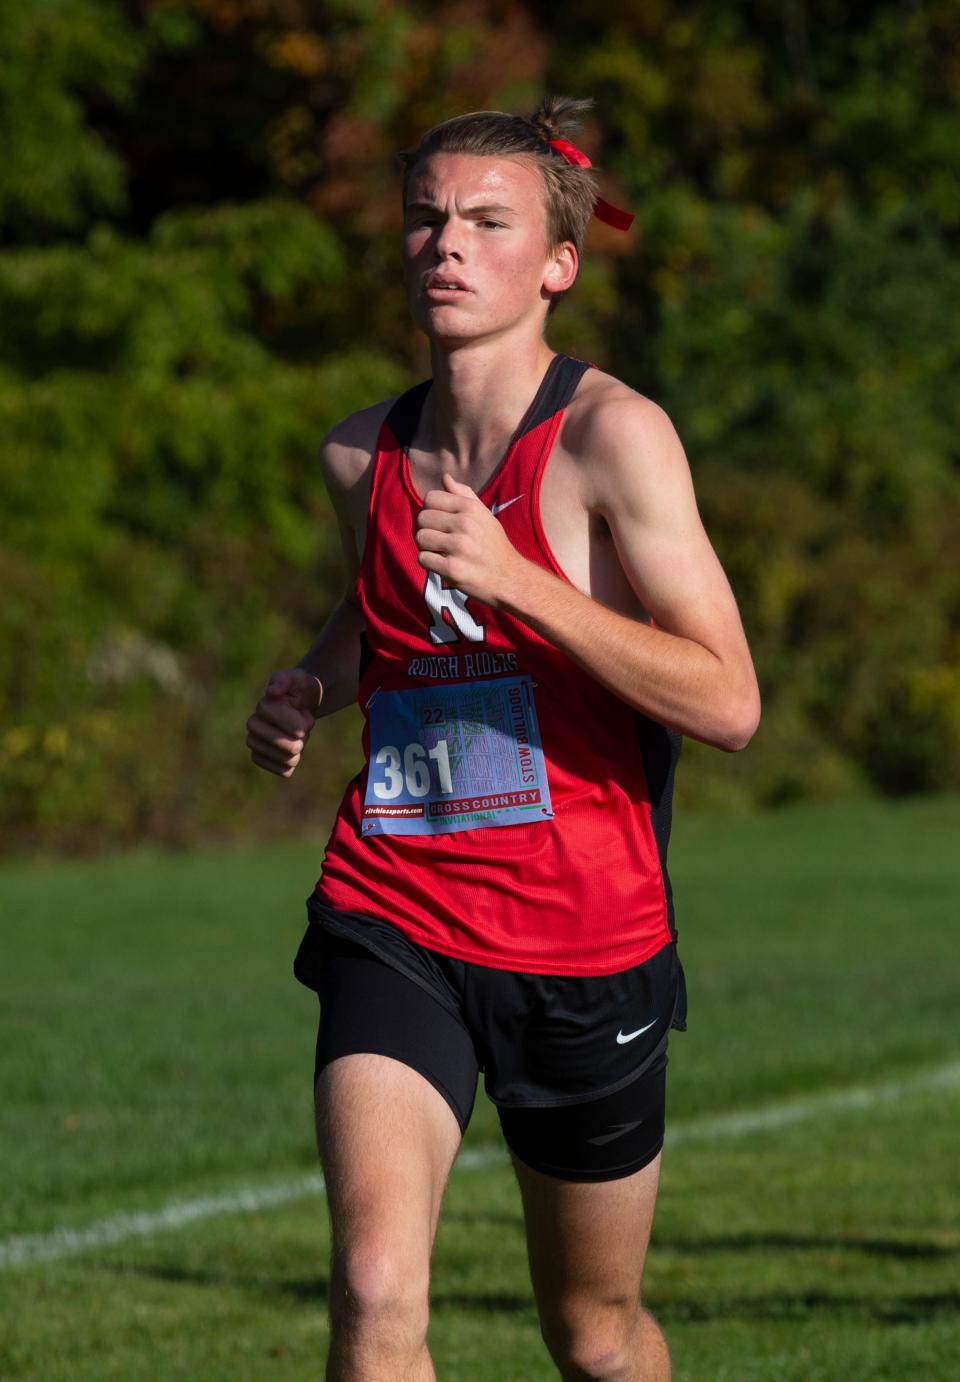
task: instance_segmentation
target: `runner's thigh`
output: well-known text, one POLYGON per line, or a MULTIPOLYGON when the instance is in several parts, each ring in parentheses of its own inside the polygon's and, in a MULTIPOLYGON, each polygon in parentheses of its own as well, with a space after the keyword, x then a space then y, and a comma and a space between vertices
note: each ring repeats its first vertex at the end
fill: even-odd
POLYGON ((523 1202, 531 1277, 540 1312, 546 1321, 559 1316, 569 1324, 581 1310, 587 1314, 597 1306, 615 1306, 638 1301, 657 1194, 660 1154, 640 1170, 621 1179, 586 1182, 567 1181, 531 1169, 513 1157, 523 1202))
POLYGON ((386 1260, 424 1267, 432 1248, 444 1189, 461 1140, 459 1125, 445 1099, 419 1073, 394 1058, 360 1053, 339 1058, 324 1068, 317 1081, 317 1131, 331 1221, 335 1254, 359 1249, 363 1243, 375 1244, 386 1260))
POLYGON ((325 1176, 336 1253, 372 1241, 390 1258, 396 1253, 419 1254, 421 1264, 429 1258, 445 1184, 471 1110, 477 1075, 476 1059, 469 1036, 455 1017, 417 984, 359 946, 336 943, 327 948, 318 985, 321 1013, 317 1052, 316 1099, 318 1143, 325 1176))

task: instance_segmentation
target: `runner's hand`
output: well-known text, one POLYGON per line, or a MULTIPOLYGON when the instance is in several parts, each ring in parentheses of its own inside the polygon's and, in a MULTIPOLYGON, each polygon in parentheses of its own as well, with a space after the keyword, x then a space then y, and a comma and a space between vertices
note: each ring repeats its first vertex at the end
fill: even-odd
POLYGON ((265 692, 247 723, 247 743, 254 764, 285 778, 291 777, 296 768, 313 726, 323 693, 319 679, 301 668, 292 668, 275 672, 270 679, 265 692))
POLYGON ((420 549, 419 562, 422 567, 438 574, 452 586, 494 608, 498 607, 502 596, 517 581, 517 569, 524 561, 505 533, 501 524, 470 487, 443 474, 443 489, 429 491, 416 521, 416 541, 420 549))

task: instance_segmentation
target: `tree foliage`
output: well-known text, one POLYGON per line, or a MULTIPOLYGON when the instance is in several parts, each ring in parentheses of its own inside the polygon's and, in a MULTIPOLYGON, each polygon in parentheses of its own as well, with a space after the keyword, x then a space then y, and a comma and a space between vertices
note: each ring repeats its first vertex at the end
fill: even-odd
POLYGON ((957 362, 960 355, 960 147, 957 131, 960 11, 954 0, 860 6, 838 0, 623 4, 612 15, 577 0, 558 8, 496 0, 48 0, 28 7, 0 0, 0 123, 0 502, 4 516, 0 815, 7 843, 82 848, 153 836, 173 841, 318 820, 357 757, 351 716, 283 788, 250 769, 242 726, 271 668, 297 660, 339 594, 337 542, 315 463, 317 443, 334 420, 423 376, 427 355, 408 320, 398 273, 399 179, 395 154, 435 121, 470 107, 526 108, 546 89, 597 99, 582 140, 604 170, 605 192, 639 212, 632 237, 595 225, 580 283, 551 321, 552 344, 601 364, 668 409, 688 449, 706 521, 739 597, 765 693, 765 723, 747 753, 734 759, 695 749, 680 781, 688 800, 743 805, 859 790, 918 791, 960 786, 960 596, 957 362))

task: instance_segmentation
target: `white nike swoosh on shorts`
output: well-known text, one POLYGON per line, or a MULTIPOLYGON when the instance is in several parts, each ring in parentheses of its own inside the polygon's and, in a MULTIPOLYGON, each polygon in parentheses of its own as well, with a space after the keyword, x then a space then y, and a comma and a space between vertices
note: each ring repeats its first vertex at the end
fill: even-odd
POLYGON ((625 1044, 648 1030, 656 1024, 656 1018, 652 1022, 637 1030, 628 1034, 623 1034, 621 1029, 616 1038, 618 1044, 625 1044))

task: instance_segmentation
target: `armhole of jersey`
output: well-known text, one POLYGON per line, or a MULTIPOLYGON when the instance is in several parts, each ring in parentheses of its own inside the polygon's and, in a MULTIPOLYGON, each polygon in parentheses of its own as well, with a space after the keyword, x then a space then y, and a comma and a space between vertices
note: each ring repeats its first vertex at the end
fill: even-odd
POLYGON ((565 356, 563 376, 557 380, 556 408, 550 419, 551 425, 534 467, 531 491, 531 521, 537 543, 551 570, 568 584, 574 584, 558 560, 548 541, 542 520, 540 503, 543 478, 566 409, 587 369, 598 368, 592 363, 565 356))
POLYGON ((568 584, 573 584, 554 553, 547 538, 541 517, 540 502, 542 484, 547 465, 564 413, 562 408, 553 416, 548 433, 534 468, 531 492, 531 521, 535 537, 542 554, 550 569, 568 584))
POLYGON ((420 414, 426 394, 433 380, 427 380, 413 387, 395 399, 380 425, 371 461, 371 477, 367 516, 367 530, 357 578, 357 593, 362 605, 365 580, 374 544, 372 540, 375 532, 375 510, 383 478, 383 459, 386 454, 398 454, 401 459, 420 414))
MULTIPOLYGON (((536 464, 531 494, 531 521, 535 537, 542 554, 554 572, 568 584, 574 584, 559 562, 551 547, 542 522, 540 507, 540 498, 543 479, 556 434, 555 429, 551 428, 551 433, 536 464)), ((655 617, 642 605, 648 627, 658 628, 655 617)), ((561 413, 557 418, 563 418, 561 413)))

